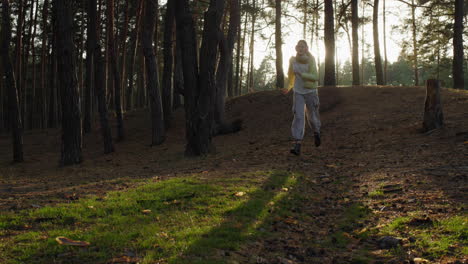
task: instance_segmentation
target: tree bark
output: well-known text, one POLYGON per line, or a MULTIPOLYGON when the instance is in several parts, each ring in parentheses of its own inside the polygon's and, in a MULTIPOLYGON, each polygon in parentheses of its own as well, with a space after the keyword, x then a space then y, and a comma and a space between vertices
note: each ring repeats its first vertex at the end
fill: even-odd
POLYGON ((140 34, 139 35, 141 20, 144 0, 139 0, 137 9, 136 14, 136 21, 134 30, 130 38, 130 42, 132 45, 130 49, 129 69, 127 78, 128 82, 128 86, 126 92, 126 97, 125 95, 127 101, 126 106, 126 111, 133 109, 134 105, 134 70, 136 62, 137 53, 138 47, 140 40, 139 38, 140 34))
POLYGON ((166 128, 170 128, 172 117, 173 102, 173 98, 174 92, 173 92, 174 52, 174 39, 175 17, 175 1, 168 1, 166 10, 164 26, 164 66, 163 71, 162 90, 163 104, 164 120, 166 128))
POLYGON ((47 41, 47 24, 49 4, 49 0, 44 0, 43 6, 42 19, 42 40, 41 63, 41 98, 42 104, 40 108, 41 118, 41 127, 46 128, 47 124, 46 105, 47 107, 46 98, 46 87, 47 79, 46 74, 47 58, 46 54, 48 50, 47 41))
POLYGON ((104 148, 104 153, 107 154, 115 151, 113 146, 111 130, 108 119, 108 115, 106 98, 105 87, 105 63, 103 59, 100 42, 100 32, 98 29, 98 23, 97 0, 89 0, 89 11, 90 21, 92 28, 92 32, 96 34, 96 40, 94 44, 93 58, 94 64, 94 88, 97 96, 98 106, 98 110, 100 118, 101 132, 103 140, 104 148))
POLYGON ((386 30, 386 0, 383 0, 383 32, 384 50, 384 67, 383 71, 384 75, 384 84, 387 84, 387 72, 388 64, 387 49, 386 30))
POLYGON ((16 30, 16 35, 15 58, 15 72, 14 76, 16 77, 16 86, 18 90, 18 94, 20 111, 20 117, 24 125, 23 114, 23 110, 22 104, 24 104, 24 91, 20 88, 22 88, 22 65, 23 65, 22 61, 23 55, 22 56, 23 44, 23 35, 24 21, 26 10, 24 3, 27 0, 19 0, 19 15, 16 30))
POLYGON ((96 3, 92 0, 88 0, 87 3, 88 20, 87 25, 87 40, 86 63, 86 85, 84 91, 84 116, 83 123, 84 133, 90 133, 92 129, 92 118, 93 86, 95 76, 94 75, 95 70, 94 67, 94 56, 95 56, 94 52, 97 40, 97 26, 96 15, 94 11, 96 3))
POLYGON ((73 0, 55 0, 53 6, 56 10, 57 17, 55 27, 55 32, 57 39, 58 76, 59 84, 61 88, 62 120, 62 147, 60 163, 63 166, 77 164, 82 162, 82 132, 81 121, 80 100, 78 90, 78 85, 76 73, 76 63, 73 24, 73 0))
MULTIPOLYGON (((284 83, 283 60, 282 50, 281 23, 281 0, 276 0, 276 4, 275 9, 276 13, 275 20, 275 39, 276 61, 276 71, 277 75, 276 84, 277 88, 280 89, 284 88, 284 83)), ((305 20, 306 14, 304 11, 304 23, 306 22, 305 20)), ((304 35, 305 33, 305 28, 304 30, 304 35)))
POLYGON ((120 79, 120 74, 118 68, 117 57, 117 53, 115 47, 114 19, 114 0, 107 0, 107 29, 108 45, 108 49, 110 60, 110 68, 112 72, 112 82, 114 89, 114 106, 117 124, 117 141, 122 141, 125 137, 123 120, 122 109, 122 101, 120 79))
POLYGON ((359 45, 358 30, 359 26, 358 7, 358 0, 352 0, 351 4, 352 16, 352 74, 353 78, 352 83, 354 85, 360 85, 359 66, 359 45))
POLYGON ((0 53, 2 60, 3 76, 5 76, 5 81, 8 97, 9 112, 11 125, 13 152, 13 162, 23 162, 23 131, 19 111, 19 106, 18 95, 14 75, 13 68, 10 57, 9 48, 11 40, 11 34, 10 7, 9 0, 2 0, 2 15, 1 38, 0 53))
POLYGON ((153 46, 153 40, 155 32, 156 22, 157 0, 146 0, 144 20, 144 25, 142 34, 143 50, 145 58, 145 63, 147 71, 147 90, 149 95, 151 112, 152 130, 152 145, 159 145, 165 141, 165 132, 164 119, 160 91, 158 85, 158 72, 156 58, 153 46))
POLYGON ((221 131, 224 133, 234 132, 232 131, 227 131, 233 129, 228 129, 229 125, 225 123, 225 103, 227 84, 227 80, 230 66, 233 60, 233 49, 236 41, 237 31, 240 21, 240 17, 239 0, 230 0, 230 17, 228 33, 225 40, 223 35, 220 43, 221 51, 221 55, 216 75, 216 92, 214 114, 215 123, 218 131, 215 133, 221 132, 220 129, 226 131, 221 131))
POLYGON ((423 132, 426 132, 435 129, 443 127, 444 123, 443 113, 442 108, 440 96, 440 81, 433 79, 429 79, 426 83, 426 96, 424 112, 423 127, 423 132))
POLYGON ((456 89, 464 89, 463 63, 464 63, 463 38, 463 18, 464 10, 463 12, 464 5, 463 0, 455 0, 455 19, 454 24, 453 47, 453 65, 452 69, 453 75, 453 87, 456 89))
POLYGON ((336 85, 335 62, 335 47, 334 24, 333 0, 325 0, 325 27, 324 31, 326 52, 325 57, 325 67, 324 86, 332 86, 336 85))
POLYGON ((378 22, 378 12, 379 0, 374 0, 373 13, 373 28, 374 50, 374 59, 375 63, 376 75, 377 85, 384 85, 383 80, 383 73, 381 57, 380 50, 378 22))
POLYGON ((416 6, 414 2, 414 0, 412 0, 411 8, 412 12, 412 29, 413 47, 413 51, 414 71, 415 86, 418 86, 419 84, 418 64, 418 53, 417 44, 416 25, 415 12, 416 6))

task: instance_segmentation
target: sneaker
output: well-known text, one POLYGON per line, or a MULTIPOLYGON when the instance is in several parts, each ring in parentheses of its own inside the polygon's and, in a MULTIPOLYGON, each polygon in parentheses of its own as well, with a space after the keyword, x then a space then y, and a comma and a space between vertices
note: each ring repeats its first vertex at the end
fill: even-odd
POLYGON ((321 140, 320 133, 314 133, 315 145, 317 147, 319 147, 321 144, 321 140))
POLYGON ((301 154, 300 153, 301 144, 297 143, 295 143, 293 148, 290 150, 290 154, 291 153, 297 156, 301 154))

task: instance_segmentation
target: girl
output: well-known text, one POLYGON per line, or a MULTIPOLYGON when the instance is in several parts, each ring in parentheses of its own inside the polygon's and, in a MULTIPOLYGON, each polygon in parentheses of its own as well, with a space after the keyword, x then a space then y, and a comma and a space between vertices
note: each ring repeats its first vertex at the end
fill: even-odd
POLYGON ((293 109, 294 117, 291 128, 294 145, 290 152, 296 155, 300 155, 301 143, 304 136, 305 120, 305 109, 307 109, 307 121, 314 131, 315 146, 317 147, 321 145, 320 130, 319 101, 317 85, 318 77, 315 59, 308 50, 308 46, 305 40, 300 40, 295 47, 297 54, 290 59, 289 64, 288 75, 289 83, 288 88, 284 90, 284 94, 288 93, 293 88, 294 92, 293 109))

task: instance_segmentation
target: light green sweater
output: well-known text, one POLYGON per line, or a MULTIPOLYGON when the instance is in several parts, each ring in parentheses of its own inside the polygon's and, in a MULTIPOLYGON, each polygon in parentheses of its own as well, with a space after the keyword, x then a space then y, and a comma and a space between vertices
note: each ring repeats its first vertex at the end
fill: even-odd
MULTIPOLYGON (((317 89, 317 84, 318 76, 316 64, 314 56, 311 56, 309 63, 309 71, 305 73, 301 73, 301 76, 304 81, 304 88, 309 89, 317 89)), ((295 56, 291 57, 289 61, 288 78, 289 82, 288 86, 288 90, 292 89, 294 86, 295 78, 295 74, 293 70, 293 65, 292 65, 296 60, 295 56)))

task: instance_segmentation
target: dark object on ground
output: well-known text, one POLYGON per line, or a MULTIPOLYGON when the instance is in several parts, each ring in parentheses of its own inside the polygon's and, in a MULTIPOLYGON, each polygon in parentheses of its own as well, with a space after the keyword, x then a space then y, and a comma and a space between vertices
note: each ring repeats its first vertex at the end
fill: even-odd
POLYGON ((321 145, 321 138, 320 133, 314 133, 315 146, 318 147, 321 145))
POLYGON ((401 239, 396 238, 394 237, 386 236, 381 238, 377 241, 379 249, 389 249, 398 247, 401 243, 401 239))
POLYGON ((290 150, 290 154, 291 153, 297 156, 300 155, 301 144, 297 143, 295 143, 293 148, 290 150))
POLYGON ((426 96, 424 112, 423 127, 423 132, 426 132, 443 127, 444 125, 444 121, 442 108, 440 94, 440 81, 433 79, 429 79, 426 83, 426 96))

